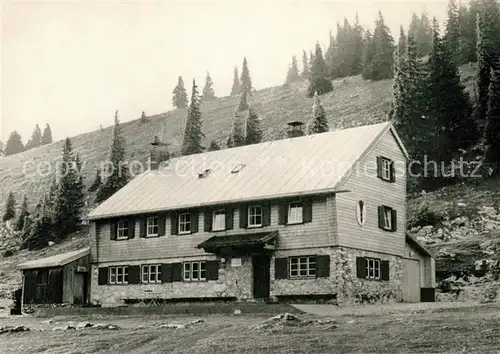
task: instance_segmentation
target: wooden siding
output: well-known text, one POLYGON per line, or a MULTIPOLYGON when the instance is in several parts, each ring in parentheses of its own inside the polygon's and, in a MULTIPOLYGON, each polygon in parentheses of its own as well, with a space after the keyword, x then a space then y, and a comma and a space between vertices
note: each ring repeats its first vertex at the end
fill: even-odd
POLYGON ((387 131, 358 164, 358 168, 348 177, 340 188, 351 192, 341 193, 336 196, 337 203, 336 207, 338 230, 338 245, 353 248, 402 256, 405 248, 406 202, 406 171, 404 167, 406 159, 395 138, 391 131, 387 131), (385 205, 397 210, 397 232, 384 231, 378 227, 378 206, 385 205), (396 179, 394 183, 383 181, 377 177, 377 156, 383 156, 396 162, 396 179), (359 200, 363 200, 366 206, 366 221, 363 227, 358 224, 356 216, 356 205, 359 200))
POLYGON ((429 256, 423 255, 410 245, 411 244, 406 243, 404 257, 408 259, 412 259, 419 260, 420 264, 420 278, 419 280, 421 288, 435 288, 435 260, 429 256))
POLYGON ((89 287, 90 287, 90 256, 85 256, 81 258, 63 266, 62 270, 63 284, 63 294, 62 298, 63 302, 73 304, 73 303, 80 304, 89 299, 90 293, 89 287), (78 267, 86 267, 86 273, 81 273, 77 272, 78 267), (85 281, 87 285, 83 285, 85 281))
POLYGON ((24 304, 42 304, 61 303, 62 301, 63 284, 62 269, 60 268, 49 268, 31 269, 23 271, 24 279, 24 304))
POLYGON ((164 259, 174 257, 190 257, 207 254, 202 250, 196 248, 197 245, 215 235, 227 235, 243 233, 252 233, 279 230, 277 249, 290 249, 331 246, 336 228, 330 215, 330 210, 334 210, 334 196, 330 196, 327 208, 327 197, 320 197, 314 198, 312 206, 312 222, 298 225, 279 225, 278 206, 278 201, 273 202, 271 206, 271 222, 270 226, 251 229, 239 229, 239 209, 234 207, 233 229, 219 232, 204 232, 204 214, 201 208, 198 214, 199 218, 198 223, 199 228, 197 233, 185 235, 171 235, 171 229, 170 215, 167 214, 165 236, 139 238, 139 222, 135 222, 135 238, 125 240, 110 240, 110 222, 98 221, 98 227, 91 226, 91 246, 91 258, 93 263, 156 259, 164 259))

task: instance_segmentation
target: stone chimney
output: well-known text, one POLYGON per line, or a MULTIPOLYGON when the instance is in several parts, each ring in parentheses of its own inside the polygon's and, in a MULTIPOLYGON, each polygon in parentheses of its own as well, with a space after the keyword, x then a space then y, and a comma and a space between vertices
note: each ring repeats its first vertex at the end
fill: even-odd
POLYGON ((290 127, 287 131, 288 138, 293 138, 303 136, 305 135, 305 133, 302 128, 302 127, 304 124, 303 122, 297 121, 293 121, 286 124, 290 127))
POLYGON ((159 136, 155 135, 153 140, 150 144, 150 151, 149 170, 158 170, 161 165, 165 165, 169 159, 169 155, 168 146, 169 144, 162 142, 159 136))

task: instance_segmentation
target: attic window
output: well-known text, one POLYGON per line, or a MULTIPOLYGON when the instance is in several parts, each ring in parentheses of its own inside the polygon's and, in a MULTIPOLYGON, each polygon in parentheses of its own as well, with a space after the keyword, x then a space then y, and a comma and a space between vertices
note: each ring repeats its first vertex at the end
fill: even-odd
POLYGON ((209 174, 211 170, 210 169, 206 169, 205 171, 204 169, 204 172, 198 174, 198 178, 205 178, 209 174))
POLYGON ((236 166, 232 169, 231 173, 234 174, 240 172, 242 168, 246 166, 245 164, 240 164, 236 166))

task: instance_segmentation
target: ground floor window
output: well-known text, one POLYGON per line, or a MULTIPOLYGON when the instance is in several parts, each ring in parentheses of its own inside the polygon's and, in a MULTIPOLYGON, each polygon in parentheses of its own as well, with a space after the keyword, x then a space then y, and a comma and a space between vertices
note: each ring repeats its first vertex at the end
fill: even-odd
POLYGON ((366 258, 366 278, 368 279, 372 279, 379 280, 380 278, 381 271, 380 260, 376 259, 366 258))
POLYGON ((185 262, 184 265, 184 280, 187 281, 202 281, 206 280, 206 262, 204 261, 196 261, 194 262, 185 262))
POLYGON ((316 277, 316 257, 305 256, 307 257, 289 257, 289 274, 290 278, 303 277, 316 277))
POLYGON ((142 283, 160 283, 161 281, 161 265, 143 265, 142 268, 142 283))
POLYGON ((128 266, 115 266, 109 268, 109 284, 128 284, 128 266))

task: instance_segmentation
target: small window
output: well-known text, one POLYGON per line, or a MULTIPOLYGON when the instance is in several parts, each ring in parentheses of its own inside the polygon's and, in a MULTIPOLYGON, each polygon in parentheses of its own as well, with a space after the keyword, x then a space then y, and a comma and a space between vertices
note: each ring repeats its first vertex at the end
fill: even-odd
POLYGON ((183 213, 179 214, 179 234, 184 234, 191 233, 191 213, 187 212, 188 213, 183 213))
POLYGON ((262 207, 260 206, 250 206, 248 209, 248 227, 258 227, 262 226, 263 215, 262 212, 262 207))
POLYGON ((232 175, 233 174, 240 172, 242 168, 246 166, 245 164, 240 164, 236 166, 231 170, 232 175))
POLYGON ((307 277, 316 277, 316 261, 315 257, 307 257, 293 257, 289 258, 289 274, 290 278, 307 277))
POLYGON ((366 258, 366 279, 379 280, 380 280, 381 268, 380 260, 376 259, 366 258))
POLYGON ((161 281, 161 265, 143 265, 142 268, 142 283, 160 283, 161 281))
POLYGON ((197 261, 195 262, 185 262, 184 265, 184 280, 187 281, 202 281, 206 280, 206 262, 204 261, 197 261))
POLYGON ((128 239, 128 221, 123 219, 124 220, 119 220, 117 226, 117 239, 128 239))
POLYGON ((221 210, 218 210, 214 211, 212 221, 212 230, 214 231, 218 231, 225 230, 226 226, 225 227, 226 213, 224 209, 221 210))
POLYGON ((128 284, 128 266, 118 266, 114 267, 110 267, 109 270, 109 284, 128 284))
POLYGON ((383 157, 379 157, 377 158, 378 168, 378 177, 385 181, 394 182, 394 165, 393 161, 387 158, 383 157))
POLYGON ((293 202, 288 204, 288 224, 292 224, 301 223, 303 222, 303 206, 302 202, 293 202))
POLYGON ((159 228, 158 217, 154 216, 152 217, 148 217, 147 220, 147 236, 158 236, 159 228))
POLYGON ((360 226, 362 226, 365 224, 366 218, 366 205, 364 201, 363 200, 359 200, 357 203, 356 208, 356 213, 357 221, 360 226))

